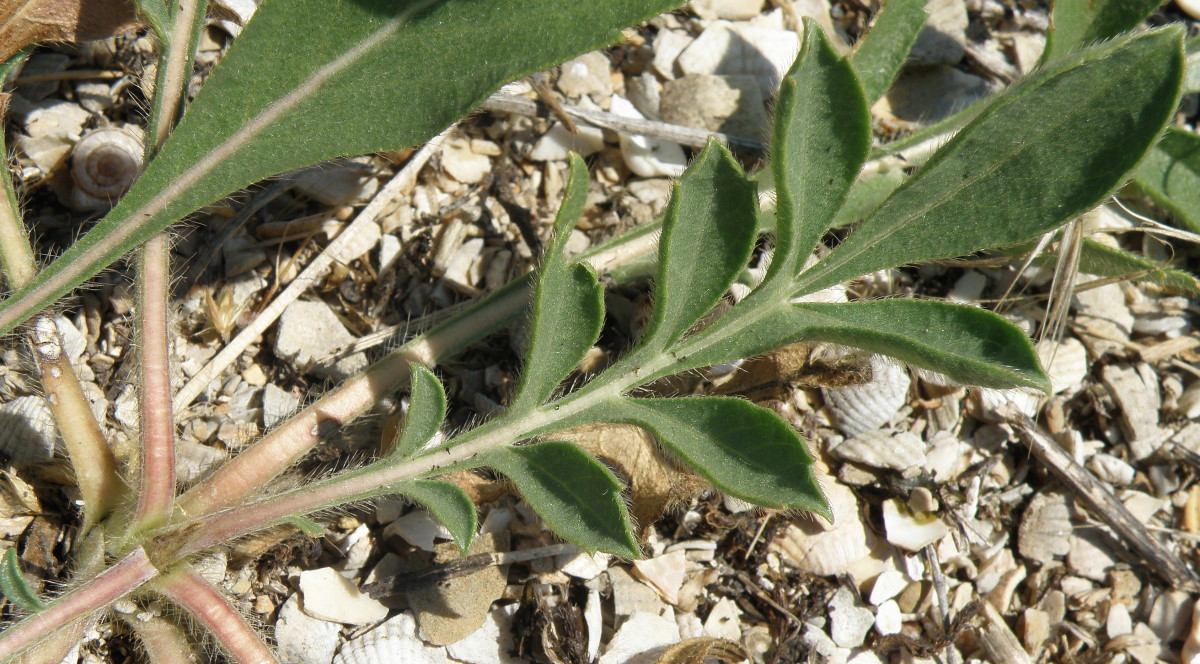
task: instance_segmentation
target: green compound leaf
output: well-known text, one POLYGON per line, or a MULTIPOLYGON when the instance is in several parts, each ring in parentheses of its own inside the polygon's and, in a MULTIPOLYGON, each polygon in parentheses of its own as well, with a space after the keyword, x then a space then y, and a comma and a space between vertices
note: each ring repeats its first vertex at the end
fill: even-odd
POLYGON ((1046 390, 1049 383, 1031 343, 1024 333, 1000 316, 978 308, 935 301, 893 299, 832 304, 794 303, 774 311, 743 331, 688 357, 687 368, 712 365, 758 354, 798 341, 821 341, 856 347, 896 358, 920 367, 945 374, 960 383, 999 388, 1026 386, 1046 390))
POLYGON ((903 185, 826 258, 801 276, 797 294, 812 292, 876 270, 919 261, 965 255, 978 250, 1013 243, 1041 234, 1096 206, 1121 186, 1164 130, 1178 103, 1183 67, 1181 30, 1174 26, 1117 40, 1080 53, 1007 90, 930 159, 926 166, 903 185))
POLYGON ((1149 197, 1172 214, 1184 226, 1194 232, 1200 232, 1200 136, 1172 126, 1138 170, 1134 181, 1149 197))
POLYGON ((35 612, 45 607, 43 603, 29 585, 21 571, 18 557, 14 547, 8 547, 0 561, 0 590, 7 599, 23 611, 35 612))
POLYGON ((524 373, 509 410, 516 412, 528 410, 544 403, 584 357, 599 336, 603 322, 603 289, 589 265, 581 263, 568 264, 563 252, 572 229, 582 214, 587 199, 588 185, 587 169, 582 159, 573 153, 570 162, 570 175, 565 195, 554 225, 553 236, 549 243, 536 279, 524 373))
POLYGON ((447 400, 443 387, 435 375, 419 363, 410 363, 411 389, 409 409, 403 428, 399 433, 390 457, 397 460, 406 458, 417 452, 436 435, 446 417, 447 400))
POLYGON ((477 528, 477 513, 475 505, 465 492, 456 485, 449 482, 433 480, 423 480, 403 483, 396 488, 397 492, 419 503, 433 514, 450 532, 463 556, 470 552, 477 528))
POLYGON ((887 92, 909 55, 928 18, 925 8, 928 0, 888 0, 874 21, 865 37, 857 44, 851 60, 862 82, 866 98, 872 104, 887 92))
POLYGON ((472 110, 503 83, 621 39, 619 30, 679 5, 679 0, 606 0, 591 2, 484 0, 346 0, 281 0, 264 3, 186 112, 176 130, 119 205, 30 284, 0 306, 0 330, 8 331, 120 257, 139 243, 206 204, 271 175, 341 156, 390 150, 420 144, 472 110))
POLYGON ((799 270, 843 203, 868 153, 871 137, 869 112, 857 76, 847 60, 839 56, 815 21, 806 18, 803 44, 795 62, 783 81, 776 102, 772 165, 776 190, 776 253, 767 280, 777 273, 786 273, 789 279, 799 270))
POLYGON ((691 466, 721 490, 759 505, 777 508, 801 508, 832 519, 832 514, 812 470, 813 459, 806 444, 792 428, 772 411, 737 398, 696 397, 663 399, 626 398, 605 404, 594 413, 597 419, 635 424, 652 433, 662 445, 691 466))
POLYGON ((1164 0, 1054 0, 1051 18, 1051 27, 1047 34, 1046 46, 1041 59, 1042 63, 1057 61, 1069 53, 1134 29, 1160 5, 1164 0))
POLYGON ((503 448, 491 451, 480 458, 479 465, 491 467, 509 477, 523 498, 553 530, 565 539, 590 552, 602 551, 633 558, 640 557, 640 550, 630 528, 628 512, 621 494, 622 486, 609 469, 576 445, 560 441, 551 441, 526 446, 503 448))
POLYGON ((660 244, 654 309, 639 351, 651 352, 664 349, 679 339, 698 321, 713 308, 746 266, 755 241, 758 203, 754 184, 747 180, 742 170, 727 149, 711 139, 702 152, 673 187, 673 195, 665 216, 660 244))

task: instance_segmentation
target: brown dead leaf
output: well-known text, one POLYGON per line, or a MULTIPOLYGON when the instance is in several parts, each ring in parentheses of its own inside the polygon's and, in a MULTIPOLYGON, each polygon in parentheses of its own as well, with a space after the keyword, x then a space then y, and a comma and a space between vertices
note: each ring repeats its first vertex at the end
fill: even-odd
POLYGON ((131 0, 0 0, 0 61, 6 60, 23 47, 40 41, 56 41, 79 42, 107 38, 140 25, 131 0))
POLYGON ((630 512, 637 527, 639 536, 644 536, 646 528, 655 522, 672 504, 701 490, 705 485, 701 479, 679 469, 663 455, 652 436, 636 426, 616 424, 599 424, 583 426, 554 434, 555 439, 574 443, 613 466, 629 484, 631 496, 630 512))
POLYGON ((725 639, 710 637, 698 637, 683 641, 671 647, 658 658, 655 664, 708 664, 712 662, 718 662, 724 664, 735 664, 747 659, 746 653, 738 643, 725 639))
POLYGON ((801 343, 787 346, 767 354, 746 360, 737 370, 714 381, 713 394, 741 394, 756 402, 772 399, 780 399, 789 386, 820 387, 841 387, 868 382, 871 377, 871 368, 866 355, 855 352, 847 353, 840 347, 823 344, 801 343))

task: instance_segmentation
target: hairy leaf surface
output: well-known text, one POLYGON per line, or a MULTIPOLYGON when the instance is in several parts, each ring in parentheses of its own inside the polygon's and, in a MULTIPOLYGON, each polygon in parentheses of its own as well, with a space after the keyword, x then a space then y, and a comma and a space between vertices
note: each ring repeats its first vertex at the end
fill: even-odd
POLYGON ((118 206, 29 285, 0 307, 0 330, 6 331, 82 282, 152 235, 204 205, 268 176, 340 156, 390 150, 420 144, 477 106, 502 83, 620 39, 619 30, 678 5, 678 0, 608 0, 584 3, 537 0, 515 3, 505 0, 353 0, 331 3, 326 0, 290 0, 264 3, 185 114, 175 132, 118 206), (320 17, 321 29, 312 29, 314 17, 320 17))
POLYGON ((1194 297, 1200 295, 1200 283, 1194 275, 1182 270, 1167 267, 1142 256, 1116 248, 1085 238, 1080 248, 1079 272, 1104 277, 1120 277, 1133 274, 1137 281, 1144 281, 1155 284, 1172 292, 1189 295, 1194 297))
POLYGON ((496 449, 481 458, 479 464, 494 468, 509 478, 526 501, 551 528, 562 537, 590 552, 602 551, 630 557, 640 557, 640 550, 629 526, 627 509, 621 495, 622 486, 613 473, 593 457, 571 443, 551 441, 531 445, 496 449))
POLYGON ((1047 34, 1046 46, 1041 59, 1043 63, 1056 61, 1070 53, 1100 41, 1106 40, 1135 28, 1161 4, 1164 0, 1054 0, 1051 18, 1051 26, 1047 34))
POLYGON ((786 273, 788 279, 798 271, 844 201, 868 153, 871 138, 870 119, 862 88, 850 63, 838 54, 815 21, 806 18, 803 44, 795 62, 783 81, 776 101, 772 166, 776 190, 776 253, 769 274, 786 273))
POLYGON ((774 412, 741 399, 717 397, 663 399, 626 398, 608 403, 594 414, 599 419, 635 424, 648 430, 667 448, 722 490, 737 497, 768 507, 805 509, 831 519, 832 515, 812 470, 814 460, 806 444, 793 429, 774 412))
POLYGON ((1136 173, 1135 183, 1157 203, 1166 209, 1187 228, 1195 232, 1200 232, 1200 136, 1182 129, 1171 127, 1136 173))
POLYGON ((432 480, 421 480, 403 483, 396 489, 399 493, 418 502, 432 513, 449 530, 463 556, 470 552, 477 528, 477 513, 475 505, 464 491, 451 482, 432 480))
POLYGON ((1097 205, 1122 185, 1167 125, 1178 103, 1183 67, 1181 31, 1175 26, 1127 37, 1085 51, 1008 90, 941 149, 920 172, 902 186, 826 258, 801 276, 798 293, 809 293, 876 270, 924 260, 959 256, 986 248, 1017 242, 1047 231, 1097 205))
POLYGON ((553 236, 547 247, 541 268, 536 278, 524 372, 510 409, 518 411, 531 409, 543 403, 580 362, 599 336, 603 322, 603 289, 591 267, 584 263, 569 264, 563 254, 568 239, 585 206, 588 190, 587 167, 578 155, 571 155, 568 186, 554 225, 553 236))
POLYGON ((925 8, 926 0, 888 0, 874 21, 865 37, 857 44, 851 60, 862 82, 866 99, 872 104, 887 92, 909 55, 928 18, 925 8))
POLYGON ((942 373, 961 383, 1000 388, 1024 386, 1047 389, 1049 383, 1030 341, 1022 331, 996 314, 974 307, 929 300, 892 299, 831 304, 819 303, 795 303, 775 310, 751 327, 687 358, 687 368, 710 365, 759 354, 797 341, 821 341, 856 347, 897 358, 917 366, 942 373))
POLYGON ((655 305, 641 348, 648 351, 661 350, 680 338, 716 305, 747 264, 756 236, 757 197, 754 185, 746 179, 742 170, 727 149, 711 139, 704 149, 674 186, 672 198, 665 216, 660 244, 658 274, 655 291, 655 305))
POLYGON ((403 459, 415 453, 435 436, 445 419, 447 404, 445 392, 440 382, 434 374, 418 363, 412 362, 410 366, 411 383, 410 404, 403 428, 399 433, 390 456, 394 459, 403 459))
POLYGON ((24 611, 34 612, 43 608, 44 604, 29 585, 20 569, 20 565, 15 546, 11 546, 5 550, 0 562, 0 590, 5 598, 24 611))

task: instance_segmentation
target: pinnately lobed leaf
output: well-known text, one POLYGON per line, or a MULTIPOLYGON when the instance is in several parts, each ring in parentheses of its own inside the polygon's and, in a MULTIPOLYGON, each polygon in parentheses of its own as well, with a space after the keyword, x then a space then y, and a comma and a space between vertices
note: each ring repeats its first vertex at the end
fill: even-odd
POLYGON ((563 253, 567 241, 585 206, 588 190, 587 168, 580 156, 571 154, 569 180, 536 281, 532 301, 525 369, 515 396, 509 407, 510 411, 529 410, 544 403, 583 358, 599 336, 603 322, 603 289, 591 267, 584 263, 569 264, 563 253))
POLYGON ((679 0, 608 0, 589 2, 482 0, 352 0, 331 3, 326 0, 283 0, 264 3, 197 97, 165 145, 118 206, 28 285, 0 306, 0 330, 8 331, 120 257, 139 243, 206 204, 271 175, 340 156, 396 149, 423 142, 474 108, 504 82, 620 39, 620 29, 677 6, 679 0))
POLYGON ((787 280, 798 272, 843 203, 860 170, 869 150, 871 139, 870 117, 860 82, 849 62, 838 55, 816 22, 806 17, 802 47, 793 66, 783 80, 776 103, 772 166, 776 191, 776 252, 767 279, 771 280, 776 272, 785 272, 787 280))
POLYGON ((945 146, 916 175, 898 189, 831 254, 800 277, 797 294, 810 293, 869 272, 914 262, 965 255, 983 249, 1014 243, 1045 232, 1099 204, 1123 184, 1161 134, 1178 105, 1183 67, 1182 32, 1176 25, 1126 37, 1080 52, 1004 92, 945 146))
POLYGON ((550 441, 529 445, 496 449, 480 457, 479 464, 497 469, 511 480, 523 498, 553 530, 565 539, 590 552, 603 551, 631 557, 640 557, 640 549, 629 527, 629 516, 621 494, 622 486, 611 471, 589 454, 573 444, 559 441, 550 441))

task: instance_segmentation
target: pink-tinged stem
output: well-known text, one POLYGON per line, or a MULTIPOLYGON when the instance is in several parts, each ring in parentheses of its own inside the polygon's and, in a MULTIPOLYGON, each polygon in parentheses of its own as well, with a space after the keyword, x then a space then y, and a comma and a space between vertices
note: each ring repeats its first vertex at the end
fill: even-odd
MULTIPOLYGON (((162 617, 151 617, 123 615, 124 622, 135 634, 145 654, 146 660, 155 664, 194 664, 199 661, 184 632, 179 626, 162 617)), ((61 658, 53 663, 58 664, 61 658)))
POLYGON ((157 584, 155 589, 188 611, 214 635, 234 661, 240 664, 279 664, 266 645, 221 592, 212 586, 193 571, 186 567, 170 574, 157 584))
POLYGON ((68 623, 86 616, 106 606, 142 585, 157 575, 158 571, 151 563, 143 549, 138 548, 114 565, 79 588, 53 602, 40 612, 3 631, 0 635, 0 662, 39 641, 68 623))
POLYGON ((163 522, 170 514, 175 496, 174 426, 170 377, 167 299, 169 280, 168 258, 169 240, 161 233, 152 237, 142 248, 139 275, 139 299, 141 374, 141 428, 142 450, 138 503, 135 519, 136 527, 154 526, 163 522))
POLYGON ((68 452, 83 501, 83 526, 85 530, 108 515, 124 491, 124 487, 117 473, 116 461, 71 365, 52 316, 42 314, 34 318, 30 336, 44 393, 68 452))

